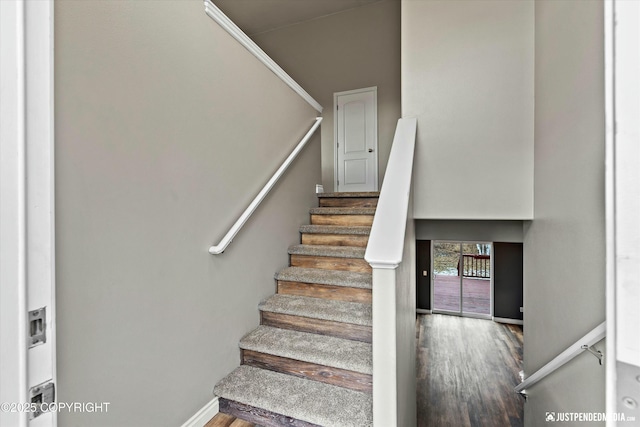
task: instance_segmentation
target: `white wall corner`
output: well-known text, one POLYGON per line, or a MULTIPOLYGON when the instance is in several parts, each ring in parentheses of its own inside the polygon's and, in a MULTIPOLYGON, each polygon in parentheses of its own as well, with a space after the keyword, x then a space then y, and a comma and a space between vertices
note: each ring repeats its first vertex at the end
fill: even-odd
POLYGON ((204 427, 213 417, 219 413, 219 397, 215 397, 210 401, 188 420, 180 427, 204 427))

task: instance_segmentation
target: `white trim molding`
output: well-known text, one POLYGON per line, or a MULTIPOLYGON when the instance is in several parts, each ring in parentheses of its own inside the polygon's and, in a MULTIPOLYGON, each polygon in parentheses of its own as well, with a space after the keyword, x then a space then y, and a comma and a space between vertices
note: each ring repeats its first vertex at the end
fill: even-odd
MULTIPOLYGON (((640 267, 640 228, 637 217, 640 206, 640 126, 638 119, 640 112, 640 84, 637 77, 640 72, 640 4, 635 1, 606 0, 604 4, 605 16, 605 112, 606 121, 605 160, 606 264, 606 317, 607 321, 606 376, 606 409, 608 413, 625 413, 626 420, 635 417, 635 425, 640 425, 640 343, 638 339, 640 332, 640 289, 637 272, 640 267)), ((630 423, 608 417, 606 427, 622 426, 630 423)))
POLYGON ((285 83, 321 114, 324 108, 290 76, 229 18, 210 0, 204 0, 205 13, 214 20, 235 39, 285 83))
MULTIPOLYGON (((29 388, 46 383, 56 383, 55 310, 54 129, 53 53, 54 13, 52 0, 36 2, 19 0, 0 1, 0 236, 0 330, 0 402, 17 403, 29 402, 29 388), (29 340, 28 313, 45 307, 44 326, 45 338, 34 343, 29 340)), ((30 422, 26 411, 12 412, 0 411, 0 425, 25 426, 29 424, 55 427, 57 423, 57 411, 45 412, 30 422)))
MULTIPOLYGON (((27 403, 27 386, 26 299, 26 219, 26 87, 25 52, 26 48, 25 31, 25 3, 20 1, 0 1, 0 227, 0 293, 0 387, 0 402, 27 403)), ((27 426, 27 413, 0 411, 0 425, 9 425, 23 427, 27 426)))
POLYGON ((219 397, 215 397, 206 404, 188 420, 180 427, 204 427, 213 417, 219 413, 219 397))

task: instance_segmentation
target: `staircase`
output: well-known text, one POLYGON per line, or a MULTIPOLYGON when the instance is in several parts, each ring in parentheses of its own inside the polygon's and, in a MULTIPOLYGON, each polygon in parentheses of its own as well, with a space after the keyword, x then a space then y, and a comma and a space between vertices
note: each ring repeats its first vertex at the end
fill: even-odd
POLYGON ((312 224, 301 227, 301 244, 289 247, 290 265, 276 274, 277 293, 260 304, 261 325, 240 340, 241 366, 215 385, 214 392, 219 398, 220 412, 266 427, 283 425, 301 427, 319 426, 360 427, 372 425, 371 268, 363 259, 379 193, 325 193, 319 195, 319 207, 310 210, 312 224))

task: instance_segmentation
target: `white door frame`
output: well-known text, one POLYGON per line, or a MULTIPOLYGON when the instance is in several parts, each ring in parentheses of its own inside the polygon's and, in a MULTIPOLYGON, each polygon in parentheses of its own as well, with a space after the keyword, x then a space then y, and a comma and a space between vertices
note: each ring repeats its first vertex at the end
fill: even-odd
MULTIPOLYGON (((640 377, 640 313, 637 309, 640 305, 640 226, 637 221, 640 208, 640 127, 638 121, 640 114, 640 42, 640 3, 626 1, 606 0, 605 7, 606 166, 606 230, 607 252, 606 279, 606 316, 607 328, 606 361, 606 405, 608 414, 624 412, 626 416, 635 416, 635 422, 621 422, 619 425, 640 426, 640 393, 637 388, 640 377)), ((614 420, 607 418, 607 427, 613 427, 619 424, 614 420)))
MULTIPOLYGON (((51 0, 42 1, 2 0, 0 6, 0 231, 2 235, 0 247, 0 375, 0 402, 17 405, 31 402, 29 394, 32 387, 56 381, 55 336, 54 189, 53 40, 53 4, 51 0), (46 342, 30 346, 28 312, 46 306, 46 342)), ((8 412, 3 410, 0 414, 0 426, 56 426, 57 412, 46 413, 30 420, 29 411, 8 412)))
POLYGON ((334 191, 338 193, 338 150, 336 145, 338 140, 338 131, 337 106, 338 96, 354 94, 373 91, 375 100, 374 107, 374 115, 375 119, 374 126, 375 133, 374 162, 375 167, 374 172, 374 191, 379 191, 378 176, 379 178, 378 138, 378 130, 377 91, 377 86, 372 87, 362 88, 353 90, 338 92, 334 93, 333 99, 334 99, 333 111, 334 133, 333 147, 334 155, 334 191))

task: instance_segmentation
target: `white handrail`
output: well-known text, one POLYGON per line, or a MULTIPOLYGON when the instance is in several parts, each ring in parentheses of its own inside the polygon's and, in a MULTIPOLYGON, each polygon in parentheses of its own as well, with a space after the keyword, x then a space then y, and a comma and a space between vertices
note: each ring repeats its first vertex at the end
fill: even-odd
POLYGON ((584 351, 591 348, 595 344, 605 338, 606 334, 606 321, 600 324, 561 353, 526 379, 514 389, 517 393, 526 394, 526 389, 537 383, 550 374, 573 359, 584 351))
POLYGON ((252 40, 210 0, 205 0, 204 3, 206 13, 259 60, 281 79, 286 84, 297 93, 315 109, 322 114, 323 107, 312 97, 272 59, 252 40))
POLYGON ((219 243, 209 248, 209 253, 215 255, 223 253, 228 246, 237 234, 279 179, 284 173, 306 144, 319 126, 322 121, 322 117, 316 117, 313 125, 287 158, 245 210, 219 243))
POLYGON ((410 193, 417 124, 417 118, 406 118, 398 120, 384 181, 382 187, 364 259, 374 268, 396 269, 402 260, 406 222, 410 193))

